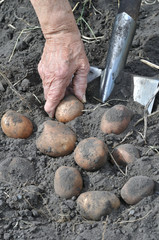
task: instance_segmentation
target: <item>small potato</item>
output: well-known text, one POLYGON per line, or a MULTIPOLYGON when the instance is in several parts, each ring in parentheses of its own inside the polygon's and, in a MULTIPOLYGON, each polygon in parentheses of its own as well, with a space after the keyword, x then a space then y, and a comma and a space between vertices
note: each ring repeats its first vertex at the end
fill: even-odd
POLYGON ((132 205, 137 203, 143 199, 143 198, 151 195, 154 193, 155 183, 153 180, 146 176, 134 176, 129 179, 122 188, 121 191, 121 196, 126 203, 128 204, 132 204, 132 205))
POLYGON ((120 134, 121 133, 127 128, 132 116, 132 113, 126 106, 122 105, 116 105, 114 106, 105 112, 101 120, 101 124, 100 127, 103 133, 108 134, 112 133, 116 134, 120 134))
POLYGON ((33 129, 33 125, 31 121, 28 118, 17 112, 12 110, 8 110, 3 116, 1 120, 1 126, 3 131, 8 137, 15 138, 19 138, 24 139, 29 137, 32 133, 33 129))
POLYGON ((81 115, 82 115, 82 111, 84 108, 83 103, 79 101, 76 97, 72 95, 67 95, 69 96, 65 96, 65 97, 60 103, 57 107, 55 112, 55 116, 58 121, 63 122, 63 123, 68 122, 72 120, 81 115))
MULTIPOLYGON (((117 164, 121 165, 125 165, 124 166, 134 161, 136 160, 134 159, 141 157, 139 156, 139 152, 138 150, 134 145, 130 144, 122 144, 120 145, 115 148, 114 149, 112 153, 112 154, 114 158, 117 163, 117 164)), ((112 158, 111 162, 114 163, 112 158)))
POLYGON ((83 217, 89 220, 100 220, 102 216, 105 216, 111 213, 113 209, 115 209, 119 208, 120 204, 120 200, 112 193, 107 191, 92 191, 83 193, 78 197, 77 202, 77 206, 80 213, 83 217))
POLYGON ((75 147, 76 140, 76 136, 75 134, 69 127, 62 123, 60 123, 56 121, 48 120, 49 121, 45 121, 42 125, 39 126, 38 133, 39 135, 36 141, 36 145, 39 150, 43 153, 53 157, 65 156, 72 152, 75 147))
POLYGON ((108 151, 107 147, 104 142, 95 137, 91 137, 81 141, 77 146, 74 152, 74 158, 77 164, 82 168, 88 171, 92 171, 97 170, 103 166, 104 166, 107 160, 108 151))
POLYGON ((83 181, 80 172, 75 168, 72 167, 60 166, 55 173, 54 183, 54 187, 56 194, 63 198, 67 198, 66 199, 70 198, 74 196, 78 196, 79 195, 81 191, 83 186, 83 181))

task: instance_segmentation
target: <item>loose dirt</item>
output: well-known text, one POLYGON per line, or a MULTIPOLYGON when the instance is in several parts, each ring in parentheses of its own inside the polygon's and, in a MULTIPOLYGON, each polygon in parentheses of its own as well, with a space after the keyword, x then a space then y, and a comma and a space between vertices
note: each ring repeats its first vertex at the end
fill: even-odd
MULTIPOLYGON (((87 101, 83 115, 68 123, 77 135, 77 143, 88 137, 97 137, 106 142, 110 151, 118 144, 123 143, 134 144, 140 152, 140 157, 126 167, 119 168, 109 162, 101 169, 94 172, 87 172, 79 168, 74 161, 73 153, 65 157, 54 158, 43 154, 36 148, 36 137, 38 126, 49 119, 43 108, 44 102, 42 83, 37 71, 37 65, 41 56, 44 44, 44 39, 35 13, 29 1, 19 0, 0 1, 0 111, 0 118, 9 108, 17 111, 30 118, 34 126, 33 134, 27 139, 15 139, 9 138, 0 130, 0 239, 10 240, 14 239, 27 240, 33 239, 42 240, 112 240, 120 239, 125 240, 135 239, 142 240, 157 240, 159 235, 159 188, 157 182, 159 182, 159 111, 159 98, 157 94, 152 115, 147 118, 147 128, 145 128, 143 120, 136 124, 138 120, 143 118, 144 114, 143 107, 132 101, 132 91, 133 87, 131 79, 132 74, 155 77, 159 71, 141 62, 142 58, 159 65, 159 1, 155 0, 149 6, 150 1, 143 1, 140 11, 136 32, 129 54, 127 62, 113 94, 106 105, 102 106, 96 99, 98 92, 99 80, 89 84, 87 91, 87 101), (76 198, 65 200, 56 195, 54 189, 54 179, 55 171, 61 166, 76 167, 81 173, 84 183, 83 192, 96 190, 100 191, 110 191, 120 198, 121 207, 99 221, 89 221, 81 217, 76 208, 76 198), (134 115, 128 128, 121 135, 104 135, 100 130, 100 120, 105 110, 116 104, 124 104, 133 111, 134 115), (128 179, 139 175, 148 176, 156 182, 156 188, 154 194, 145 198, 135 205, 127 205, 120 197, 120 191, 128 179), (143 138, 146 131, 146 142, 143 138)), ((84 42, 87 55, 92 66, 104 67, 113 24, 118 7, 118 1, 104 0, 92 1, 86 3, 83 17, 91 28, 96 38, 95 40, 84 21, 79 21, 79 26, 84 42)), ((80 1, 74 12, 76 19, 79 19, 84 4, 80 1)), ((78 1, 72 0, 71 4, 73 8, 78 1)))

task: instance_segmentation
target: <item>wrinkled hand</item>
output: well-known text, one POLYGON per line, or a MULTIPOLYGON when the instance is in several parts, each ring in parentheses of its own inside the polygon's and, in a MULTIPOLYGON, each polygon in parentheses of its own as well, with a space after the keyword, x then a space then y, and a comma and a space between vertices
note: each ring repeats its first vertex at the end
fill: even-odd
POLYGON ((89 65, 88 60, 86 56, 84 48, 83 43, 80 37, 80 34, 77 34, 73 33, 60 33, 54 34, 51 38, 46 40, 41 60, 38 66, 38 70, 43 83, 44 92, 44 96, 46 101, 44 108, 48 115, 52 118, 54 115, 55 110, 60 101, 65 95, 67 88, 70 86, 73 92, 77 97, 77 98, 83 102, 85 102, 85 94, 87 83, 87 76, 89 69, 89 65))

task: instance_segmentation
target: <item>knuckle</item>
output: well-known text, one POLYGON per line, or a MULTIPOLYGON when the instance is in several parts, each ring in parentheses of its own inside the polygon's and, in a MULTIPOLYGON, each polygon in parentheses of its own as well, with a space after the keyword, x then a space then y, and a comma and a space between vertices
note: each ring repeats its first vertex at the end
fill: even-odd
POLYGON ((87 74, 89 72, 90 66, 88 61, 84 60, 82 61, 81 62, 80 67, 81 71, 86 73, 87 74))

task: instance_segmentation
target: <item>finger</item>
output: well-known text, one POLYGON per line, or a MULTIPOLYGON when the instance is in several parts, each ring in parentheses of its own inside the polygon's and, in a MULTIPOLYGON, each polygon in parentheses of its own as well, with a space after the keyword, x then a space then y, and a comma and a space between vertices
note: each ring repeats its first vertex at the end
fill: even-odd
POLYGON ((56 81, 51 85, 47 94, 47 100, 44 107, 45 111, 48 113, 49 117, 53 118, 54 116, 55 110, 60 101, 64 98, 66 90, 67 85, 63 84, 67 82, 63 80, 64 81, 58 80, 60 81, 56 81))
POLYGON ((47 80, 43 80, 43 84, 44 96, 45 100, 47 100, 48 93, 50 88, 51 82, 52 84, 52 79, 48 80, 47 78, 47 80))
POLYGON ((46 83, 45 79, 44 69, 42 68, 44 68, 42 62, 41 64, 41 60, 38 65, 38 70, 41 80, 42 78, 44 93, 44 97, 46 101, 47 99, 47 94, 49 90, 49 81, 47 81, 46 83), (47 83, 48 82, 48 85, 47 83))
POLYGON ((83 64, 82 64, 75 74, 72 82, 73 84, 73 89, 74 93, 77 97, 77 98, 83 102, 86 102, 85 91, 86 93, 87 83, 87 77, 89 70, 89 63, 85 63, 83 64))

